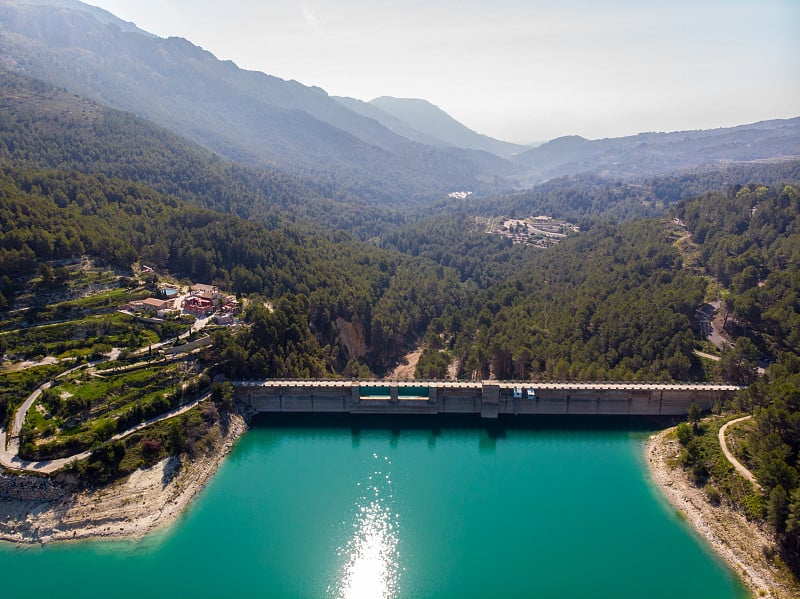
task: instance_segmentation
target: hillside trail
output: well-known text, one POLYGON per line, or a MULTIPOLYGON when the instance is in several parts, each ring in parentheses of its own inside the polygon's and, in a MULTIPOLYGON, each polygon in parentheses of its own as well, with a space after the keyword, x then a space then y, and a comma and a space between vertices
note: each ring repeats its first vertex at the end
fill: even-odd
POLYGON ((738 473, 751 482, 758 491, 763 491, 754 474, 744 466, 732 453, 729 449, 726 439, 726 432, 729 426, 744 421, 751 419, 752 415, 743 417, 732 420, 724 424, 720 429, 718 435, 719 443, 725 457, 734 467, 738 473))

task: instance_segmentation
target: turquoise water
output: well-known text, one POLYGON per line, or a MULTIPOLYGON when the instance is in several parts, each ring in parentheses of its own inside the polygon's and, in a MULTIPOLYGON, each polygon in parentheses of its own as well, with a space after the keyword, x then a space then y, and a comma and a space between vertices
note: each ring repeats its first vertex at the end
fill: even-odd
POLYGON ((242 438, 204 493, 172 529, 136 543, 84 543, 39 547, 0 546, 3 596, 83 597, 305 597, 500 598, 533 597, 586 598, 744 598, 748 595, 730 572, 713 556, 648 484, 641 448, 649 430, 645 424, 601 419, 538 419, 523 427, 461 419, 355 420, 336 417, 324 420, 296 419, 264 420, 242 438))

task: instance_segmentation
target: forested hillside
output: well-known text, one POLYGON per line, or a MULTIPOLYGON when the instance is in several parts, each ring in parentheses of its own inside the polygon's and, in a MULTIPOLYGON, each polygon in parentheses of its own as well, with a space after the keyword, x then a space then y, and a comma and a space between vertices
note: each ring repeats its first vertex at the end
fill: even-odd
POLYGON ((499 282, 519 271, 536 253, 536 249, 521 244, 515 245, 510 239, 487 234, 485 225, 481 224, 467 207, 457 207, 388 231, 381 238, 382 247, 394 249, 412 255, 428 258, 441 265, 457 269, 463 281, 469 281, 482 288, 499 282))
POLYGON ((735 163, 700 169, 689 169, 668 174, 627 179, 607 175, 587 174, 568 176, 553 179, 524 191, 504 193, 490 198, 480 198, 468 203, 469 210, 477 214, 521 217, 543 214, 566 219, 584 225, 596 219, 628 220, 658 216, 673 204, 681 200, 699 196, 707 192, 720 190, 729 185, 796 183, 800 182, 800 158, 769 162, 735 163))
MULTIPOLYGON (((655 221, 622 226, 598 223, 607 218, 628 219, 658 213, 687 194, 746 180, 773 182, 800 179, 800 161, 740 165, 625 183, 587 176, 555 180, 525 193, 482 201, 463 201, 415 216, 372 207, 350 197, 325 197, 318 185, 270 171, 233 164, 131 115, 106 108, 32 80, 5 71, 0 88, 0 159, 16 166, 4 170, 4 234, 0 256, 7 279, 1 288, 8 306, 13 299, 16 278, 34 273, 39 261, 91 253, 125 269, 137 260, 180 276, 213 282, 242 295, 257 293, 271 299, 298 294, 305 296, 306 321, 319 347, 317 362, 332 372, 347 373, 366 367, 380 375, 423 337, 444 339, 462 364, 462 376, 513 378, 681 378, 705 376, 692 356, 694 311, 703 301, 704 281, 679 270, 681 259, 665 226, 655 221), (487 234, 474 216, 482 214, 537 214, 580 217, 587 232, 546 253, 487 234), (354 242, 322 225, 358 231, 386 249, 354 242), (212 212, 190 206, 184 200, 218 211, 212 212), (219 212, 248 217, 261 225, 219 212)), ((741 312, 756 291, 742 288, 750 294, 729 300, 741 312)), ((776 343, 774 335, 759 332, 758 347, 776 343)), ((724 285, 733 282, 714 263, 710 267, 724 285)), ((680 214, 689 227, 693 204, 685 203, 680 214)), ((769 317, 788 327, 793 322, 772 309, 769 317)), ((738 277, 761 280, 766 273, 749 270, 738 277)), ((757 293, 781 292, 771 283, 756 287, 757 293)))
POLYGON ((589 232, 561 243, 557 247, 534 254, 520 270, 475 296, 469 306, 452 308, 443 319, 444 329, 452 335, 450 346, 463 361, 462 374, 482 378, 493 376, 503 379, 610 380, 690 379, 692 375, 692 348, 696 340, 692 328, 695 309, 702 303, 707 281, 681 268, 681 257, 673 245, 671 228, 656 219, 622 225, 598 225, 589 232))
POLYGON ((0 69, 0 159, 28 168, 65 169, 120 178, 146 184, 163 193, 175 195, 198 205, 273 225, 278 214, 304 223, 347 230, 352 233, 370 236, 398 218, 395 213, 315 180, 290 176, 268 167, 250 167, 228 161, 183 138, 131 114, 108 108, 32 79, 0 69))
POLYGON ((0 55, 10 67, 112 107, 136 113, 229 159, 251 165, 273 165, 286 172, 324 181, 328 186, 351 193, 373 203, 390 205, 434 198, 455 189, 496 188, 493 177, 512 170, 511 165, 500 158, 482 152, 426 146, 397 135, 374 120, 352 112, 321 90, 261 73, 243 70, 180 37, 163 39, 132 27, 111 15, 77 2, 12 2, 0 1, 0 55))
POLYGON ((727 313, 726 329, 737 339, 734 346, 724 357, 723 364, 733 376, 741 376, 750 386, 738 396, 732 408, 755 414, 755 424, 744 437, 740 456, 755 473, 764 490, 763 496, 743 494, 726 482, 724 471, 713 467, 713 446, 699 438, 687 444, 684 460, 701 485, 710 479, 736 505, 750 517, 765 518, 778 534, 782 557, 796 572, 800 571, 800 430, 800 191, 793 185, 730 188, 726 193, 714 193, 678 204, 674 212, 683 222, 697 245, 697 261, 724 286, 724 309, 727 313), (756 380, 756 360, 759 356, 771 363, 762 379, 756 380))
POLYGON ((699 260, 710 274, 722 283, 728 291, 726 304, 729 311, 728 327, 738 335, 752 339, 761 352, 773 360, 785 352, 797 353, 800 348, 800 224, 800 195, 798 187, 787 186, 773 187, 760 186, 731 189, 729 193, 713 193, 698 199, 683 202, 676 207, 676 213, 686 226, 699 246, 699 260))
POLYGON ((272 231, 256 223, 194 207, 142 185, 108 177, 49 171, 35 172, 7 167, 0 172, 0 270, 3 274, 0 300, 5 308, 12 304, 14 294, 37 269, 40 262, 91 254, 124 269, 137 259, 190 280, 211 282, 240 294, 259 294, 269 300, 297 296, 305 308, 306 334, 314 333, 324 353, 326 373, 340 372, 352 361, 351 369, 361 363, 379 372, 399 358, 449 302, 458 301, 461 292, 456 272, 430 262, 343 239, 337 244, 284 223, 272 231))
MULTIPOLYGON (((386 237, 386 242, 404 251, 421 254, 459 269, 463 278, 484 288, 468 307, 452 307, 437 325, 448 341, 448 348, 463 362, 462 376, 547 379, 686 379, 709 376, 692 352, 700 340, 695 311, 705 301, 707 287, 712 280, 723 287, 729 336, 742 339, 724 355, 717 377, 744 383, 752 382, 758 354, 773 359, 800 346, 797 297, 797 202, 796 187, 774 186, 735 187, 678 204, 672 218, 637 221, 620 225, 594 223, 588 231, 544 252, 482 236, 466 211, 421 222, 386 237), (674 242, 691 232, 696 254, 684 255, 674 242), (683 269, 685 259, 696 266, 683 269)), ((793 163, 756 167, 747 174, 767 173, 769 179, 795 174, 793 163)), ((681 183, 656 180, 649 185, 675 190, 681 183)))

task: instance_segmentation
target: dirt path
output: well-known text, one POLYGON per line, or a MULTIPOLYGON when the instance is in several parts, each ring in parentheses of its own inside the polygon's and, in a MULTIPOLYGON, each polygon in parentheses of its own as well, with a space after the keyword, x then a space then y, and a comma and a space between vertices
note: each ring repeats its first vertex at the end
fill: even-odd
POLYGON ((0 372, 5 373, 16 372, 36 367, 56 364, 62 361, 52 356, 48 356, 38 361, 24 361, 8 365, 0 368, 0 372))
POLYGON ((761 492, 763 490, 756 478, 744 465, 740 463, 730 451, 728 447, 725 435, 728 427, 733 424, 751 419, 752 415, 743 417, 732 420, 724 424, 720 429, 718 435, 720 446, 726 458, 742 476, 751 482, 757 490, 761 492))
POLYGON ((672 433, 675 429, 668 429, 650 437, 646 447, 647 464, 652 478, 664 496, 673 506, 727 563, 749 589, 753 597, 776 599, 790 599, 799 597, 797 585, 786 579, 778 568, 766 559, 766 548, 774 546, 774 539, 769 531, 746 519, 743 515, 724 503, 718 506, 711 505, 702 488, 695 487, 680 467, 675 464, 682 448, 672 433))

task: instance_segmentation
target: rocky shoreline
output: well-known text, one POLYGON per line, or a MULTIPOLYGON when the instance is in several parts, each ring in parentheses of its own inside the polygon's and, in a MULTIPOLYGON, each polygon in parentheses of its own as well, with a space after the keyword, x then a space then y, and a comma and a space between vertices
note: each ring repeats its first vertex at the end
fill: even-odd
POLYGON ((714 506, 710 504, 703 490, 692 483, 682 469, 675 464, 681 448, 671 428, 650 437, 646 446, 646 458, 652 478, 668 501, 683 515, 692 526, 730 566, 750 591, 753 597, 777 599, 790 599, 797 596, 798 590, 777 567, 768 561, 769 548, 774 546, 774 540, 768 531, 725 504, 714 506))
POLYGON ((137 471, 125 478, 101 489, 90 491, 71 492, 69 475, 59 475, 53 479, 31 475, 0 474, 0 540, 16 543, 45 543, 56 541, 108 538, 140 538, 149 533, 171 525, 208 482, 236 441, 248 428, 244 415, 230 414, 226 430, 218 447, 213 453, 188 461, 175 457, 166 458, 150 468, 137 471))

